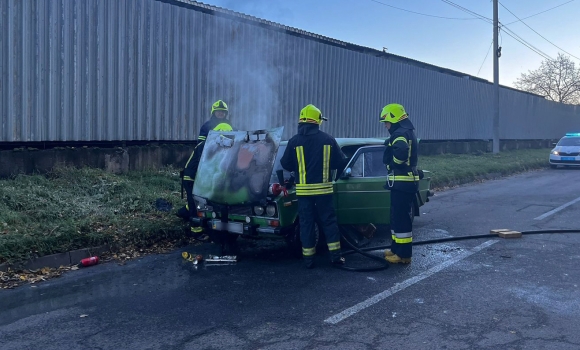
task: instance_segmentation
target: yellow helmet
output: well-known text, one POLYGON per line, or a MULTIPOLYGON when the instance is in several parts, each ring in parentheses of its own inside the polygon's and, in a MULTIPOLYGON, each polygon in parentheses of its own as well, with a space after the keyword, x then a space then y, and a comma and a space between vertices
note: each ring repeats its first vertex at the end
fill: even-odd
POLYGON ((224 132, 233 131, 232 126, 227 123, 221 123, 212 129, 215 131, 220 131, 224 132))
POLYGON ((323 117, 321 112, 318 108, 311 104, 309 104, 303 108, 300 113, 299 122, 300 123, 308 123, 321 124, 323 120, 325 121, 329 119, 323 117))
POLYGON ((211 109, 211 115, 213 115, 215 111, 225 111, 227 116, 228 112, 228 107, 226 103, 224 101, 220 100, 219 100, 215 102, 214 102, 211 109))
POLYGON ((380 117, 380 122, 389 122, 393 124, 401 121, 407 118, 408 116, 403 106, 399 104, 387 104, 382 110, 380 117))

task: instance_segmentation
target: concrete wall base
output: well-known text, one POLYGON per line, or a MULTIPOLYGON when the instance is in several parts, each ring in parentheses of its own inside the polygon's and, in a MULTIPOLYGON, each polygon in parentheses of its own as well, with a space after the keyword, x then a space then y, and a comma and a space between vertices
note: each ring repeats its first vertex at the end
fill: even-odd
MULTIPOLYGON (((473 154, 490 153, 493 149, 493 142, 486 140, 449 141, 437 141, 421 140, 419 147, 419 155, 426 155, 451 154, 473 154)), ((500 140, 500 151, 504 151, 522 149, 534 149, 549 148, 553 147, 552 143, 558 140, 500 140)))
POLYGON ((184 167, 196 144, 161 144, 157 145, 133 146, 109 148, 87 147, 57 147, 46 150, 42 150, 27 148, 20 148, 0 151, 0 178, 5 178, 20 174, 31 174, 35 173, 44 174, 59 166, 82 167, 88 167, 105 169, 110 172, 119 174, 131 171, 153 170, 165 166, 184 167))
MULTIPOLYGON (((58 166, 85 167, 101 168, 113 173, 124 173, 132 171, 154 170, 164 166, 184 167, 186 162, 194 148, 196 144, 157 144, 109 148, 89 147, 57 147, 45 150, 40 150, 32 148, 20 148, 0 151, 0 178, 5 178, 20 174, 46 173, 58 166)), ((492 151, 492 142, 485 140, 453 141, 437 141, 421 140, 419 151, 421 155, 487 153, 492 151)), ((555 140, 501 140, 500 145, 501 151, 520 149, 539 148, 550 148, 555 140)))

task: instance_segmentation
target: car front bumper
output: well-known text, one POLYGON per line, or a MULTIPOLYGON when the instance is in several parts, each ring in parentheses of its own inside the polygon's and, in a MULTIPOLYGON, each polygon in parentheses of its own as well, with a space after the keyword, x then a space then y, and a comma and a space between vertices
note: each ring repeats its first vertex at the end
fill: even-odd
POLYGON ((550 154, 549 161, 550 165, 555 165, 574 166, 580 166, 580 156, 563 156, 550 154))
POLYGON ((201 227, 218 231, 225 231, 229 233, 241 235, 254 236, 261 234, 266 234, 281 235, 281 227, 262 226, 233 221, 223 222, 218 219, 213 219, 204 217, 200 218, 199 217, 190 219, 193 224, 201 227))

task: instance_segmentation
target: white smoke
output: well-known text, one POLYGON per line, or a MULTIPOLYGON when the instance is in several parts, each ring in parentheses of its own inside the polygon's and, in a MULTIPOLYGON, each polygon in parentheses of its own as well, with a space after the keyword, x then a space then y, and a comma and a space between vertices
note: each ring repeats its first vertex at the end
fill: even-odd
MULTIPOLYGON (((284 118, 280 115, 283 99, 280 95, 283 86, 289 82, 289 78, 297 79, 296 74, 285 65, 289 60, 285 57, 287 50, 284 46, 285 33, 279 32, 242 22, 227 20, 217 26, 225 28, 224 41, 215 44, 224 46, 219 49, 220 54, 210 58, 212 67, 208 73, 209 82, 213 88, 208 91, 215 91, 212 102, 218 99, 223 99, 229 106, 231 123, 237 130, 250 130, 265 129, 282 126, 284 118)), ((243 12, 244 8, 235 8, 234 3, 244 7, 261 7, 268 8, 270 1, 232 2, 225 1, 226 5, 233 5, 227 9, 243 12)))
MULTIPOLYGON (((230 108, 230 119, 235 128, 245 130, 263 129, 277 126, 276 121, 281 102, 279 94, 280 86, 283 82, 284 66, 276 65, 274 53, 279 51, 276 43, 262 36, 251 37, 259 29, 253 27, 249 28, 238 28, 239 32, 248 31, 240 35, 233 30, 234 41, 228 42, 223 54, 214 59, 215 67, 208 75, 216 87, 215 91, 221 94, 214 99, 223 98, 230 108)), ((248 26, 247 24, 243 24, 239 27, 248 26)))

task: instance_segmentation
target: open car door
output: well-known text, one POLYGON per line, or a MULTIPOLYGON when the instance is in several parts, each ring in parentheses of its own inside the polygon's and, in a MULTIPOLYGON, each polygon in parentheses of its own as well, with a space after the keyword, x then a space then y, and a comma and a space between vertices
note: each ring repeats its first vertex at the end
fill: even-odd
POLYGON ((334 183, 335 208, 339 224, 390 224, 390 191, 382 187, 386 184, 387 171, 383 161, 384 146, 366 146, 358 149, 342 173, 334 183))

